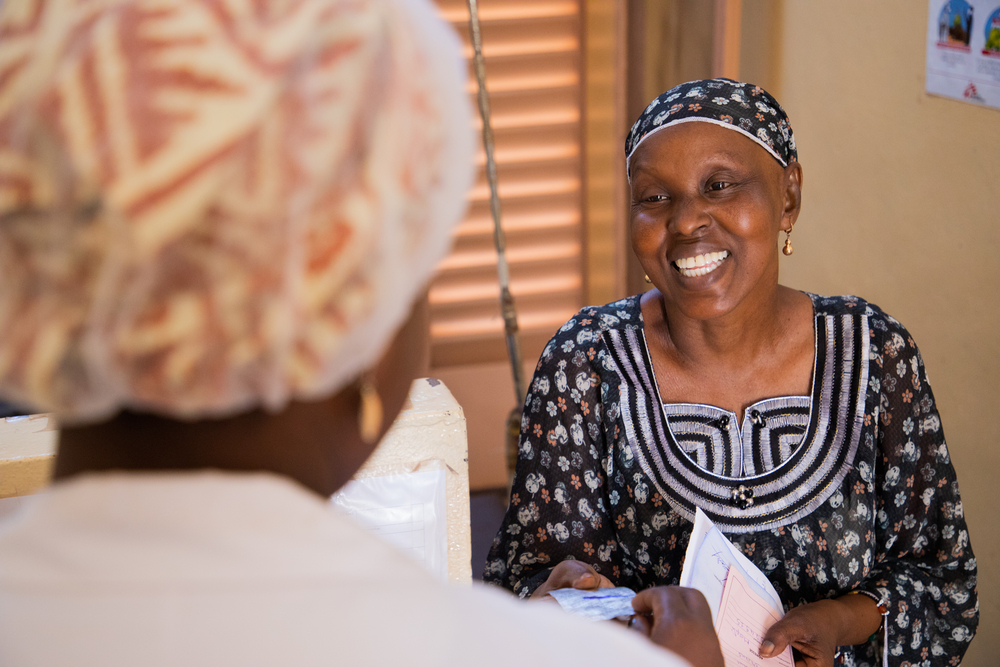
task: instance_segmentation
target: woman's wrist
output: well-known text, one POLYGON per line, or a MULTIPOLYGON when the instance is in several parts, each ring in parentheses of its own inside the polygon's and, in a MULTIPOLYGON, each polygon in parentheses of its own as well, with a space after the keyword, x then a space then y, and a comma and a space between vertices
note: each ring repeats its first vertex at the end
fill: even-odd
POLYGON ((856 591, 830 601, 837 604, 838 612, 838 627, 840 628, 838 645, 854 645, 866 643, 871 636, 879 630, 882 624, 884 605, 866 593, 858 595, 856 591))

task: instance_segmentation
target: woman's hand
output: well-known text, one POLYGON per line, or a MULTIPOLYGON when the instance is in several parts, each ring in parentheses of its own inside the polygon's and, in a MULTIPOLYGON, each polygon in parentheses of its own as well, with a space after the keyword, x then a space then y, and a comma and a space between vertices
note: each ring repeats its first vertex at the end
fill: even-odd
POLYGON ((644 590, 637 594, 632 603, 637 615, 629 625, 644 632, 655 643, 683 657, 695 667, 724 667, 724 660, 713 623, 710 608, 703 594, 698 590, 673 586, 661 586, 644 590))
POLYGON ((833 667, 835 650, 838 646, 864 643, 881 625, 881 617, 876 604, 871 598, 860 595, 848 595, 834 600, 823 600, 794 607, 784 617, 769 628, 764 637, 759 653, 764 658, 778 656, 790 645, 797 651, 796 662, 797 667, 833 667))
POLYGON ((616 585, 606 577, 597 573, 593 567, 586 563, 576 560, 565 560, 555 566, 546 581, 533 592, 529 599, 538 599, 548 597, 549 592, 556 589, 569 588, 584 590, 596 590, 602 588, 612 588, 616 585))

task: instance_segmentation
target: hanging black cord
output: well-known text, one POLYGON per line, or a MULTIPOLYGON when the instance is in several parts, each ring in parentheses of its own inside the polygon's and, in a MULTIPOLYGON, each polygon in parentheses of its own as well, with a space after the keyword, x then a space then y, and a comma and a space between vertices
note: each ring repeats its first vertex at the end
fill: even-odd
POLYGON ((500 290, 500 303, 504 324, 506 343, 511 366, 516 403, 507 421, 507 454, 508 476, 512 476, 517 454, 517 440, 520 429, 521 407, 525 397, 525 389, 518 331, 517 314, 513 297, 509 288, 509 269, 506 256, 506 242, 501 220, 501 210, 498 192, 494 145, 481 36, 477 0, 468 0, 470 36, 473 49, 473 65, 478 87, 478 104, 482 122, 482 136, 486 159, 486 174, 490 192, 490 208, 494 226, 494 243, 498 254, 497 267, 500 290))

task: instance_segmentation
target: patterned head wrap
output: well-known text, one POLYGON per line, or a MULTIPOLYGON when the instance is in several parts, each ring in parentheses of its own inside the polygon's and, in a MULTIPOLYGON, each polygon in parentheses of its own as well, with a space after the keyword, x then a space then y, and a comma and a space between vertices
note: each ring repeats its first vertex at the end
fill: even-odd
POLYGON ((291 400, 329 396, 376 362, 445 252, 472 179, 473 136, 460 43, 427 0, 101 0, 10 2, 0 5, 0 396, 76 423, 98 420, 126 407, 181 418, 224 416, 260 406, 277 410, 291 400))
POLYGON ((629 178, 631 156, 644 140, 659 130, 680 123, 699 121, 712 123, 740 132, 762 147, 784 167, 797 160, 795 141, 787 115, 775 99, 759 86, 723 78, 691 81, 677 86, 653 100, 633 125, 626 141, 625 149, 629 178))

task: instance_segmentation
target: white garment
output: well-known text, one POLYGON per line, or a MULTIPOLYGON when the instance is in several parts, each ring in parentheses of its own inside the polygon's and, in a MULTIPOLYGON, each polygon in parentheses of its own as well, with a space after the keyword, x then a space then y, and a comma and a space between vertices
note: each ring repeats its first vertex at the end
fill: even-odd
POLYGON ((73 666, 315 665, 476 665, 501 667, 618 664, 675 667, 686 663, 634 634, 608 623, 588 624, 547 605, 518 602, 499 591, 442 585, 405 556, 356 525, 316 496, 288 480, 271 474, 172 473, 89 475, 58 484, 19 513, 0 523, 0 666, 73 666))

